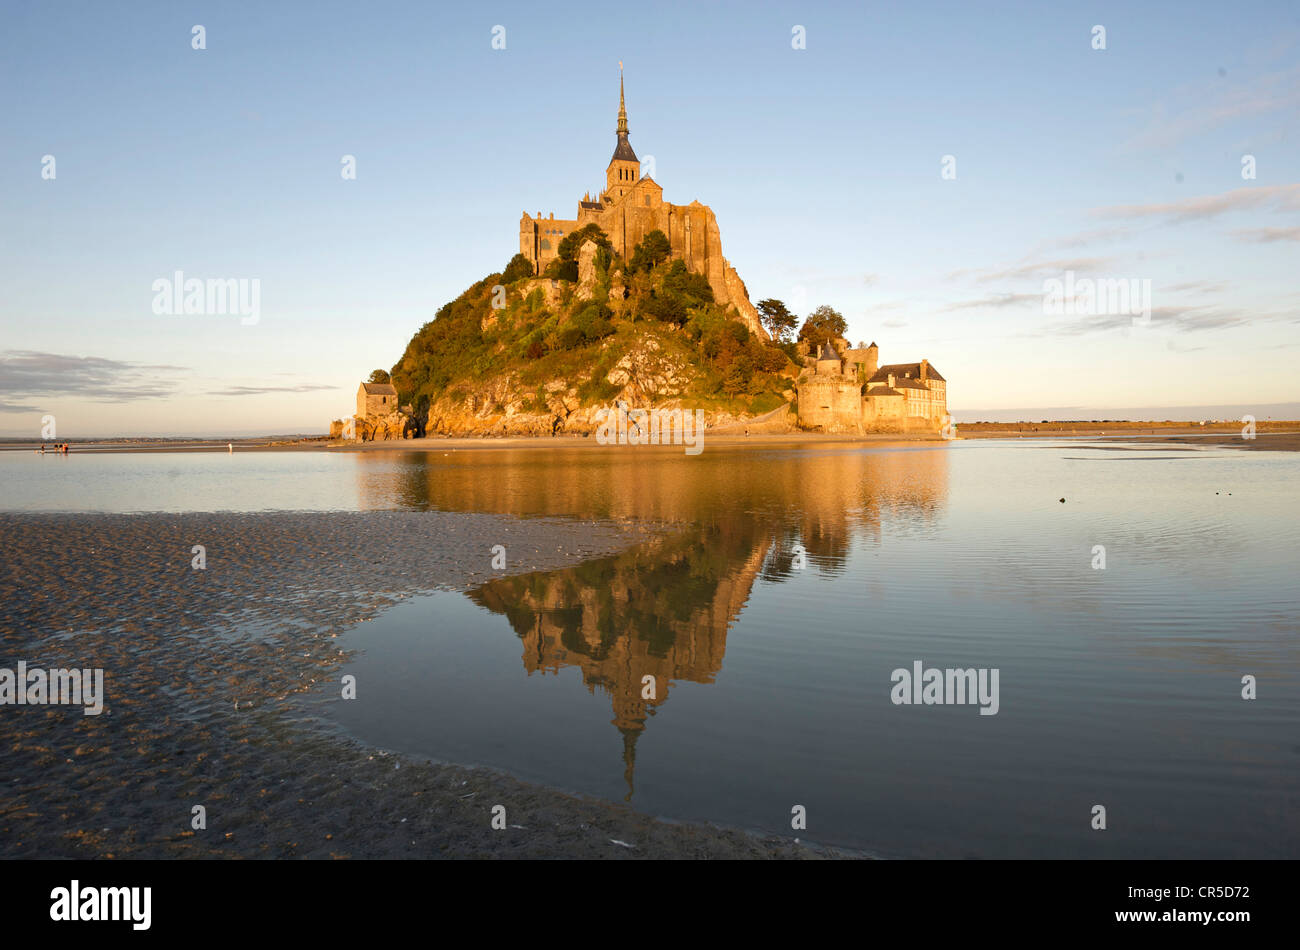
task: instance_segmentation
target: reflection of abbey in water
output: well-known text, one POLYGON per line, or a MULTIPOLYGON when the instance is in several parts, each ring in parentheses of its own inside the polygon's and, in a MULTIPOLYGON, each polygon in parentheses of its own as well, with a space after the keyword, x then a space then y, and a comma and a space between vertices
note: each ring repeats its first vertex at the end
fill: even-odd
MULTIPOLYGON (((654 460, 641 467, 606 466, 595 456, 586 489, 597 494, 636 500, 636 514, 696 522, 697 527, 659 538, 614 557, 598 558, 564 570, 494 580, 468 594, 475 602, 505 616, 522 642, 522 662, 528 673, 557 674, 566 666, 578 666, 588 691, 604 690, 611 698, 614 725, 621 735, 624 775, 632 795, 637 738, 678 681, 708 684, 721 674, 731 624, 739 618, 757 580, 778 584, 803 574, 828 578, 846 571, 854 540, 881 545, 885 523, 894 535, 927 530, 946 495, 946 451, 910 448, 900 451, 877 450, 774 461, 757 477, 739 456, 713 474, 654 460), (654 698, 644 698, 644 676, 654 677, 654 698), (643 489, 637 492, 620 491, 625 482, 643 489), (727 500, 713 494, 725 485, 727 500), (691 472, 685 482, 676 473, 691 472)), ((502 501, 519 502, 513 473, 497 466, 495 482, 502 501)), ((546 474, 525 468, 529 487, 545 489, 546 474)), ((464 485, 481 488, 484 480, 467 471, 464 485)), ((453 482, 441 479, 440 490, 452 491, 453 482)), ((572 471, 560 464, 556 475, 572 471)), ((856 578, 874 584, 882 578, 856 578)))
POLYGON ((564 571, 492 581, 469 595, 488 609, 505 614, 523 642, 523 663, 528 673, 558 673, 564 666, 578 666, 589 692, 599 687, 611 696, 614 723, 621 734, 629 799, 633 791, 636 740, 657 708, 665 702, 674 680, 710 683, 721 669, 728 627, 741 614, 770 543, 725 537, 719 531, 693 532, 652 542, 617 557, 599 559, 564 571))

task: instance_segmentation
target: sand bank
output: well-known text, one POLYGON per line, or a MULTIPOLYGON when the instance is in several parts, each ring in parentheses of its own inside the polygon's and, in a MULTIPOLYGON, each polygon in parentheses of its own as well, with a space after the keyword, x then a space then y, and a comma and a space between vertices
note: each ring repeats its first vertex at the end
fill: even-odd
POLYGON ((43 666, 105 669, 105 713, 92 717, 69 705, 0 708, 0 733, 6 765, 0 792, 0 857, 310 857, 812 857, 836 852, 733 830, 661 821, 620 806, 530 785, 490 770, 416 761, 362 746, 313 721, 304 700, 314 684, 336 679, 345 660, 334 640, 345 629, 407 596, 435 589, 460 589, 492 576, 562 567, 589 556, 612 553, 648 537, 654 526, 436 512, 377 511, 356 513, 0 514, 1 649, 5 658, 43 666), (490 830, 489 803, 505 803, 515 828, 490 830), (508 548, 507 571, 492 571, 490 547, 498 542, 508 548), (206 830, 190 827, 195 805, 206 808, 206 830), (205 547, 206 570, 192 568, 194 544, 205 547))

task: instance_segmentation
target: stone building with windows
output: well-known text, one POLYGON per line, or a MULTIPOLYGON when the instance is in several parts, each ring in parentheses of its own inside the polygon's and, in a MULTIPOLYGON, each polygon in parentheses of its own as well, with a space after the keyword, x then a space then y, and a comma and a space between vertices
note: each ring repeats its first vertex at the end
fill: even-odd
POLYGON ((916 363, 878 365, 878 348, 876 343, 851 349, 845 339, 835 339, 803 353, 805 367, 795 385, 799 427, 837 433, 888 432, 940 432, 948 418, 946 380, 926 359, 916 363))
POLYGON ((763 340, 769 338, 738 274, 722 254, 718 224, 712 209, 696 200, 688 205, 675 205, 663 200, 663 188, 644 172, 631 145, 620 64, 620 100, 614 153, 606 168, 604 189, 595 195, 588 193, 578 202, 575 219, 557 219, 554 214, 530 216, 525 210, 519 223, 519 252, 532 262, 535 274, 540 275, 548 263, 557 258, 559 245, 566 235, 589 224, 596 224, 610 239, 615 253, 629 260, 637 244, 650 232, 658 229, 668 238, 674 258, 683 260, 691 272, 706 275, 718 304, 724 307, 734 306, 741 321, 763 340))
POLYGON ((329 438, 362 441, 380 441, 411 438, 419 434, 419 429, 414 420, 411 405, 399 406, 397 392, 393 384, 362 382, 357 390, 355 415, 349 419, 332 420, 329 429, 329 438))
POLYGON ((360 386, 357 393, 357 410, 356 415, 360 417, 377 416, 384 416, 399 409, 397 403, 398 398, 396 388, 391 383, 373 383, 363 382, 360 386))

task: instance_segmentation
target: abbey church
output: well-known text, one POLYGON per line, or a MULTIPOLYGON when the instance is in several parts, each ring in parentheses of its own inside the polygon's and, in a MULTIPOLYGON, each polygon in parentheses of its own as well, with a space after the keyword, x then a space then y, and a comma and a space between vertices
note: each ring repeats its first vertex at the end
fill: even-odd
POLYGON ((658 230, 668 237, 674 257, 684 261, 691 272, 706 275, 717 303, 724 307, 734 306, 742 323, 765 340, 768 336, 738 274, 722 255, 719 229, 713 210, 697 201, 683 206, 663 201, 663 189, 652 177, 644 176, 638 159, 630 143, 622 77, 620 73, 620 97, 616 133, 616 146, 606 170, 606 187, 598 196, 586 195, 578 202, 575 219, 559 219, 553 214, 530 216, 525 211, 520 220, 519 251, 533 263, 534 273, 540 275, 548 263, 557 257, 558 247, 564 236, 591 223, 596 225, 610 238, 615 252, 627 259, 649 231, 658 230))
MULTIPOLYGON (((769 338, 738 274, 722 254, 719 228, 713 210, 697 201, 681 206, 664 201, 662 187, 644 172, 631 144, 620 63, 620 91, 615 148, 606 169, 604 189, 597 195, 583 195, 571 220, 524 212, 520 220, 519 252, 531 262, 534 275, 541 275, 549 263, 557 258, 560 244, 566 235, 593 223, 610 238, 614 252, 627 260, 647 234, 656 229, 668 237, 673 258, 682 260, 691 272, 706 276, 718 305, 734 307, 739 320, 763 340, 769 338)), ((834 339, 815 345, 803 341, 798 355, 804 366, 794 382, 795 416, 799 427, 833 433, 896 432, 939 432, 948 419, 946 379, 924 358, 916 363, 879 365, 877 345, 851 347, 846 339, 834 339)))

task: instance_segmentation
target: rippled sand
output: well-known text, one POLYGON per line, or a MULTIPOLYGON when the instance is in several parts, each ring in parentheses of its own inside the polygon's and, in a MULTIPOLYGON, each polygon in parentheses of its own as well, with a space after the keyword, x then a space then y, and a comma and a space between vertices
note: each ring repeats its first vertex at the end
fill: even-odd
POLYGON ((438 588, 460 589, 493 576, 563 567, 591 555, 613 553, 645 538, 653 527, 460 513, 385 511, 356 513, 0 514, 0 666, 104 668, 106 708, 97 718, 70 706, 0 706, 0 744, 6 765, 0 783, 0 857, 804 857, 829 852, 737 831, 658 821, 623 806, 576 798, 492 771, 418 762, 362 747, 316 725, 299 701, 313 683, 336 677, 345 658, 334 643, 339 632, 404 597, 438 588), (505 804, 512 828, 491 830, 490 807, 505 804), (492 571, 490 548, 506 545, 508 570, 492 571), (206 808, 207 830, 190 828, 194 805, 206 808), (191 547, 206 547, 206 570, 193 570, 191 547))

